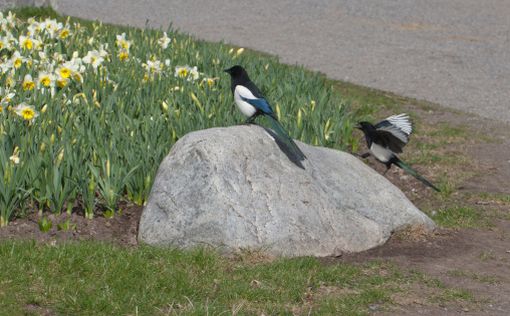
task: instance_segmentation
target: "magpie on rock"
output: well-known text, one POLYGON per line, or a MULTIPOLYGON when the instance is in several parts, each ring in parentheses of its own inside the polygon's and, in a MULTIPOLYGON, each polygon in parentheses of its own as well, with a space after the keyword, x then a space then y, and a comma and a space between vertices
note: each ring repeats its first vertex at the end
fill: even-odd
POLYGON ((252 124, 256 117, 261 115, 266 117, 270 123, 272 128, 276 134, 285 144, 299 160, 304 160, 306 157, 293 140, 284 129, 278 120, 273 110, 258 88, 250 79, 245 69, 238 65, 237 65, 225 70, 231 77, 231 90, 234 97, 234 100, 241 113, 247 117, 245 123, 252 124))
POLYGON ((416 171, 399 159, 396 153, 401 153, 404 146, 408 143, 410 134, 412 133, 412 125, 407 114, 403 113, 397 115, 393 115, 374 125, 366 121, 360 122, 356 127, 363 132, 366 140, 369 151, 361 155, 362 158, 366 158, 371 154, 380 162, 386 165, 386 170, 383 175, 390 169, 392 164, 399 167, 429 187, 440 193, 440 190, 416 171))

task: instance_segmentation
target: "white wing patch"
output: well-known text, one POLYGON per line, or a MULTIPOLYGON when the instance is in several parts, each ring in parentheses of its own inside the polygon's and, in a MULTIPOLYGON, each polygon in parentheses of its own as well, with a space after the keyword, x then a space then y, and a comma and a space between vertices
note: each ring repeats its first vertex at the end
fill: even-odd
POLYGON ((402 114, 395 115, 389 116, 391 117, 386 118, 386 120, 406 134, 408 137, 412 132, 412 125, 410 121, 409 116, 405 113, 400 113, 402 114))
POLYGON ((253 116, 256 112, 256 108, 247 102, 243 100, 242 99, 242 98, 249 99, 257 99, 252 93, 249 89, 241 85, 237 85, 234 90, 234 99, 237 106, 244 116, 250 117, 253 116))
POLYGON ((401 141, 406 144, 408 143, 410 134, 412 133, 412 125, 407 114, 404 113, 400 114, 391 116, 376 124, 376 129, 379 130, 388 132, 401 141))

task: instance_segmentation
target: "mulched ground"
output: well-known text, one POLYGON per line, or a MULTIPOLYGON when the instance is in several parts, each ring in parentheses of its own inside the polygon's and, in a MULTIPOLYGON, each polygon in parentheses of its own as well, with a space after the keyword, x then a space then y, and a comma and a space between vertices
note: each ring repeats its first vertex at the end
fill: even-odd
POLYGON ((0 239, 27 239, 50 243, 74 240, 78 241, 83 240, 96 240, 114 243, 125 246, 137 246, 137 240, 138 224, 142 211, 142 207, 133 205, 123 205, 121 214, 117 214, 112 218, 109 219, 97 214, 92 220, 87 219, 80 213, 72 213, 70 216, 66 213, 58 215, 49 213, 44 214, 52 223, 52 227, 49 232, 44 233, 40 231, 38 224, 40 217, 38 214, 32 214, 26 218, 13 220, 7 227, 0 229, 0 239), (57 225, 68 220, 76 227, 67 231, 60 230, 57 225))

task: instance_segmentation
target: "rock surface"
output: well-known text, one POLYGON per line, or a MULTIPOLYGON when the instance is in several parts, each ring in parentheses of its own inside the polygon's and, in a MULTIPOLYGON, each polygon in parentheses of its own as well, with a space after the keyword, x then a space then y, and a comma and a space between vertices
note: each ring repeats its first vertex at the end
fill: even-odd
POLYGON ((203 245, 216 247, 228 252, 246 248, 256 248, 276 255, 293 256, 325 256, 361 251, 383 244, 393 232, 411 225, 420 225, 428 229, 434 229, 434 223, 411 203, 400 190, 357 158, 344 152, 298 143, 308 159, 302 162, 304 169, 293 163, 264 128, 254 125, 210 129, 190 133, 178 141, 160 166, 147 204, 142 215, 139 228, 139 240, 146 243, 186 248, 203 245))

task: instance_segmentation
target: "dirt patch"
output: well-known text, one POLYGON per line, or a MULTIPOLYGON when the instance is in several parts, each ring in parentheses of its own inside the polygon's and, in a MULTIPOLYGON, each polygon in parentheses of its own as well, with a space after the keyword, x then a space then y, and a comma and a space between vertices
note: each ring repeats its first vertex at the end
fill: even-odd
POLYGON ((117 213, 113 218, 109 219, 97 214, 92 220, 86 219, 80 212, 69 215, 67 213, 59 214, 55 214, 47 213, 40 215, 33 213, 26 218, 16 219, 10 223, 7 227, 0 229, 0 239, 28 239, 43 242, 58 242, 74 240, 96 240, 114 243, 125 246, 133 246, 137 244, 137 237, 138 225, 143 207, 131 205, 123 205, 121 214, 117 213), (42 217, 45 217, 52 222, 52 228, 47 232, 42 232, 39 227, 39 222, 42 217), (68 228, 63 228, 66 223, 68 228))
POLYGON ((447 230, 441 229, 419 241, 404 239, 400 236, 395 236, 385 245, 360 253, 343 255, 342 257, 326 259, 328 263, 337 262, 344 262, 355 263, 373 260, 383 260, 392 262, 406 271, 419 271, 429 278, 430 284, 425 279, 406 285, 402 285, 404 292, 395 295, 392 299, 395 305, 391 309, 391 314, 413 315, 417 314, 432 315, 446 315, 467 312, 471 315, 507 315, 510 308, 510 244, 510 221, 502 221, 492 230, 471 229, 457 230, 447 230), (451 290, 469 294, 467 300, 448 297, 449 293, 456 294, 451 290))

